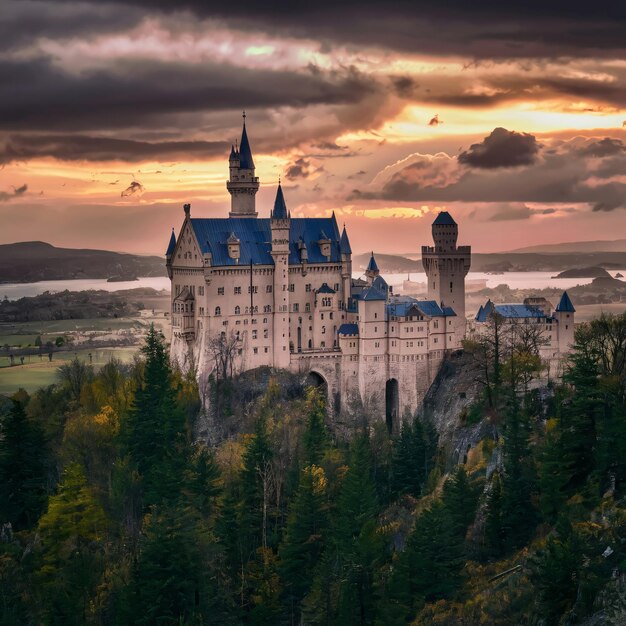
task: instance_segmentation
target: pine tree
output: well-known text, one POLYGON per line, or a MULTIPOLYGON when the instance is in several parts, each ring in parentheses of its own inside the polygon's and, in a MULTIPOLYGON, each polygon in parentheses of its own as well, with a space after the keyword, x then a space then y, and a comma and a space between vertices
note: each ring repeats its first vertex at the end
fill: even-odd
POLYGON ((392 493, 397 496, 408 493, 416 497, 420 495, 422 485, 425 479, 423 461, 425 453, 425 448, 420 421, 415 420, 414 424, 403 422, 399 437, 395 442, 392 458, 392 483, 391 487, 392 493))
POLYGON ((328 433, 324 421, 326 410, 326 406, 324 397, 317 388, 311 387, 307 391, 307 396, 308 418, 306 428, 303 437, 303 464, 305 467, 311 465, 320 465, 326 448, 328 445, 328 433))
POLYGON ((146 339, 146 344, 142 350, 146 358, 143 381, 136 391, 132 407, 126 419, 122 422, 120 434, 124 450, 130 455, 143 479, 144 493, 144 504, 146 508, 167 499, 174 499, 178 497, 185 470, 188 464, 188 448, 186 444, 186 426, 184 413, 178 405, 176 399, 176 391, 172 385, 172 374, 163 337, 151 326, 146 339))
POLYGON ((289 507, 289 513, 283 542, 279 551, 281 576, 285 586, 285 599, 291 623, 299 622, 300 603, 309 590, 315 570, 327 538, 328 523, 326 499, 326 478, 321 467, 311 465, 302 470, 298 487, 289 507))
POLYGON ((241 485, 241 502, 239 523, 242 530, 242 554, 244 563, 253 558, 258 547, 267 547, 271 525, 270 520, 270 499, 272 491, 273 468, 272 464, 273 454, 267 430, 267 423, 265 417, 261 417, 256 421, 255 432, 244 454, 240 481, 241 485))
POLYGON ((529 440, 531 429, 527 415, 522 410, 516 396, 511 396, 505 410, 503 455, 504 459, 504 475, 502 481, 502 506, 501 511, 502 529, 506 550, 516 549, 522 546, 532 534, 537 520, 536 510, 532 501, 532 495, 535 488, 535 477, 529 445, 529 440))
POLYGON ((445 482, 443 490, 442 500, 449 516, 452 529, 456 538, 464 539, 470 524, 474 519, 478 502, 478 491, 470 482, 467 474, 463 466, 459 466, 453 476, 445 482))
POLYGON ((495 471, 492 475, 491 480, 491 484, 487 499, 484 539, 484 551, 486 556, 494 557, 498 557, 502 554, 504 549, 503 516, 503 494, 502 483, 499 472, 495 471))
POLYGON ((27 417, 21 403, 14 401, 11 410, 4 421, 0 435, 0 523, 11 522, 14 531, 32 527, 36 522, 45 504, 47 471, 45 462, 47 451, 43 433, 37 422, 27 417))
POLYGON ((47 512, 41 517, 38 527, 41 543, 40 566, 37 573, 37 579, 44 601, 44 614, 48 623, 83 624, 87 621, 89 599, 100 577, 104 564, 104 548, 108 524, 104 512, 87 483, 82 468, 75 463, 65 469, 57 494, 50 497, 47 512))

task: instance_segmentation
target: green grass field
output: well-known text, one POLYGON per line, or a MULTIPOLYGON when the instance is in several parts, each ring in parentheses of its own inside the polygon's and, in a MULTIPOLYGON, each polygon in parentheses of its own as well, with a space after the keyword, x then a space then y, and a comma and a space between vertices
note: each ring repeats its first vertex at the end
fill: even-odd
MULTIPOLYGON (((56 382, 57 376, 57 368, 63 363, 76 357, 89 364, 89 352, 92 356, 92 364, 96 369, 105 364, 113 357, 117 358, 125 362, 131 361, 133 357, 138 351, 139 347, 115 348, 89 349, 54 353, 52 363, 45 355, 41 360, 39 356, 24 357, 26 364, 9 367, 9 357, 0 357, 0 394, 10 394, 22 388, 29 392, 56 382)), ((20 362, 18 357, 15 362, 20 362)))

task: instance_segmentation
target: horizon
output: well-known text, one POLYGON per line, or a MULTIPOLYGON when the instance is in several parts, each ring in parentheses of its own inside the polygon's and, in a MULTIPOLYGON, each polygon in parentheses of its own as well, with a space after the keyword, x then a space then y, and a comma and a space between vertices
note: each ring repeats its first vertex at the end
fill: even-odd
POLYGON ((0 243, 41 240, 59 247, 103 249, 162 256, 172 227, 178 232, 186 202, 197 217, 227 217, 230 201, 226 186, 229 147, 240 138, 243 109, 261 188, 256 198, 259 217, 268 217, 280 176, 287 205, 294 217, 336 215, 339 225, 346 224, 354 250, 368 251, 375 240, 382 254, 415 248, 430 240, 430 223, 439 210, 451 211, 460 226, 460 241, 483 253, 504 252, 537 245, 626 238, 626 115, 624 11, 570 6, 568 12, 514 2, 505 7, 452 5, 442 10, 418 3, 336 5, 321 2, 315 9, 258 7, 244 14, 223 5, 184 0, 172 8, 134 0, 76 4, 6 0, 0 24, 5 34, 0 70, 6 77, 0 108, 0 243))

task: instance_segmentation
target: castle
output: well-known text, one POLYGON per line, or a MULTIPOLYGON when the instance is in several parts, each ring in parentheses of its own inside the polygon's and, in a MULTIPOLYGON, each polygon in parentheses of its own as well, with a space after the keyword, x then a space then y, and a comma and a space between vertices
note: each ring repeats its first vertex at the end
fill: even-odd
POLYGON ((166 254, 166 264, 172 287, 172 327, 171 356, 182 368, 195 367, 200 381, 206 381, 211 373, 224 375, 266 366, 309 375, 327 386, 329 406, 338 415, 354 401, 378 414, 385 414, 389 430, 397 433, 404 410, 416 410, 448 353, 459 349, 465 334, 465 278, 471 266, 471 247, 457 246, 458 226, 447 211, 439 214, 432 224, 433 246, 422 248, 423 265, 428 279, 428 300, 394 295, 379 271, 373 253, 363 278, 353 279, 352 252, 346 227, 340 232, 334 213, 328 218, 291 218, 280 182, 269 218, 257 217, 255 195, 260 187, 244 120, 239 148, 231 148, 227 188, 232 197, 229 218, 192 218, 190 205, 184 205, 185 216, 177 238, 173 231, 166 254))

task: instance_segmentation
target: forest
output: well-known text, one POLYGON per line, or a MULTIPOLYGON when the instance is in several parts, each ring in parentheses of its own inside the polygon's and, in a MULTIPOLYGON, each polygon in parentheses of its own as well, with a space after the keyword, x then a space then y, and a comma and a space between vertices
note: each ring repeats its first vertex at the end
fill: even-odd
POLYGON ((128 366, 113 360, 97 371, 77 360, 61 365, 57 383, 29 395, 24 390, 0 401, 0 623, 4 625, 198 625, 214 624, 323 625, 624 624, 626 615, 626 314, 581 324, 561 381, 544 386, 532 384, 542 366, 528 337, 507 349, 496 320, 488 338, 465 345, 484 373, 483 392, 468 418, 490 424, 489 433, 458 465, 452 464, 433 424, 420 416, 405 416, 400 433, 391 437, 383 420, 356 422, 349 437, 338 437, 327 414, 323 393, 312 387, 295 397, 271 379, 263 394, 247 403, 245 428, 210 447, 194 440, 194 422, 201 408, 195 376, 171 368, 165 340, 152 328, 139 358, 128 366))

